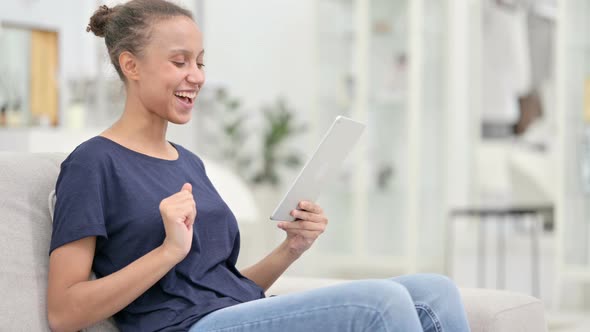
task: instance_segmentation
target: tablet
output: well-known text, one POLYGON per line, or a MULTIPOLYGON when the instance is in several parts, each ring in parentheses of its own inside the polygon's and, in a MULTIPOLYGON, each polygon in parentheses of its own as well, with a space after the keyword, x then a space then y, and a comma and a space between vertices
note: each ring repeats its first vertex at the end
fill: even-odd
POLYGON ((296 209, 300 201, 304 200, 315 202, 319 196, 321 191, 337 173, 338 169, 361 135, 365 127, 364 124, 342 116, 337 116, 311 157, 304 166, 270 217, 271 220, 282 221, 295 221, 294 217, 290 215, 291 210, 296 209))

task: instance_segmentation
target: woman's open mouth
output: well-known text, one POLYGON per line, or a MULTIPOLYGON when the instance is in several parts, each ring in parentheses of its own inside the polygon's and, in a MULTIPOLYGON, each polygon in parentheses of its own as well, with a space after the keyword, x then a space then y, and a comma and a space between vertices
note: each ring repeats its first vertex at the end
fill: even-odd
POLYGON ((175 92, 174 94, 176 97, 184 107, 185 108, 192 108, 194 101, 196 97, 197 93, 196 91, 181 91, 179 92, 175 92))

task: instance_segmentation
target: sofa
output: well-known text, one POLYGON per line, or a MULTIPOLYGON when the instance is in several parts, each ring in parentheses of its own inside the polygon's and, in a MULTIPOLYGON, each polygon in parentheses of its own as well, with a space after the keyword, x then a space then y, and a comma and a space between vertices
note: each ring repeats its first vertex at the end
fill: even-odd
MULTIPOLYGON (((0 243, 0 331, 48 331, 46 312, 46 284, 48 264, 48 250, 51 234, 51 220, 50 215, 51 193, 54 188, 60 165, 66 155, 62 153, 32 153, 0 152, 0 232, 2 236, 0 243)), ((539 300, 527 295, 504 291, 480 289, 461 289, 472 332, 540 332, 547 331, 543 303, 539 300)), ((268 294, 278 295, 343 282, 344 280, 282 277, 269 289, 268 294)), ((104 320, 86 331, 117 331, 111 320, 104 320)))

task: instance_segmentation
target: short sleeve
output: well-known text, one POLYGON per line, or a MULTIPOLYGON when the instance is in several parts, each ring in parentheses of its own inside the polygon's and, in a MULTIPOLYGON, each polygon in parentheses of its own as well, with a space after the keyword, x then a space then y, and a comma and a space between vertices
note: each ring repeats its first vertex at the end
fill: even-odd
POLYGON ((200 166, 204 173, 205 172, 206 174, 206 169, 204 163, 201 158, 196 155, 193 154, 196 160, 198 165, 200 166))
POLYGON ((105 191, 98 171, 78 162, 66 160, 62 165, 56 185, 56 200, 54 212, 52 235, 50 247, 50 252, 63 245, 86 237, 95 236, 107 237, 104 208, 105 204, 105 191))

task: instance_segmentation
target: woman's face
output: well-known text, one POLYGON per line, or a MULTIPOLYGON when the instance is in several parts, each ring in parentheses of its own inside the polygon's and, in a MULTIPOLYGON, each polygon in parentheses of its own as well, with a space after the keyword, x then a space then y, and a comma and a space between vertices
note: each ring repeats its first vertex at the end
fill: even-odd
POLYGON ((139 78, 137 82, 140 101, 148 111, 175 124, 185 124, 191 119, 191 111, 199 91, 205 80, 203 65, 204 50, 202 44, 202 35, 194 21, 184 16, 178 16, 172 18, 159 21, 152 26, 151 34, 148 45, 144 48, 143 53, 137 62, 139 78))

